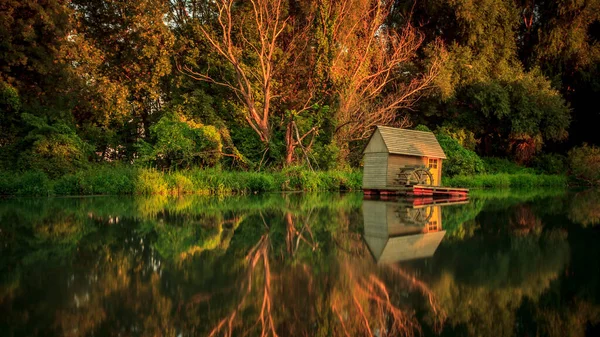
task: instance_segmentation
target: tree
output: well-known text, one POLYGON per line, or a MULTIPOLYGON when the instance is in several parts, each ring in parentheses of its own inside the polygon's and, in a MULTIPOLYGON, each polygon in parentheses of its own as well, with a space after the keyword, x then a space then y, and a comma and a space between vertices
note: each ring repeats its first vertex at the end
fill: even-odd
MULTIPOLYGON (((440 68, 441 59, 437 56, 430 59, 430 63, 419 75, 419 70, 411 64, 425 37, 409 22, 397 29, 386 24, 393 1, 369 1, 347 0, 345 1, 326 1, 321 4, 319 21, 323 36, 327 38, 329 48, 326 52, 331 56, 329 69, 338 105, 334 116, 337 124, 335 135, 337 145, 347 148, 348 142, 366 139, 376 125, 387 125, 408 126, 408 119, 406 115, 398 114, 404 109, 412 108, 413 103, 431 86, 440 68)), ((441 46, 437 42, 435 52, 442 52, 441 46)))
POLYGON ((125 1, 115 0, 73 0, 72 5, 77 14, 78 26, 78 34, 82 35, 96 51, 95 59, 98 59, 96 76, 90 80, 103 78, 121 84, 126 91, 128 125, 118 126, 121 137, 111 152, 123 152, 124 147, 127 151, 121 155, 133 156, 131 147, 139 137, 146 137, 153 119, 161 110, 165 96, 162 88, 165 77, 171 73, 171 53, 174 40, 172 32, 165 23, 164 19, 169 10, 168 4, 162 0, 125 1))
POLYGON ((552 1, 536 0, 536 1, 521 1, 523 20, 518 33, 519 56, 526 67, 531 68, 539 67, 570 104, 573 109, 573 123, 571 127, 571 144, 578 145, 582 142, 589 142, 600 143, 600 138, 595 130, 595 126, 600 122, 600 113, 593 107, 600 90, 598 79, 600 70, 600 1, 552 1))
POLYGON ((233 0, 220 0, 215 3, 218 13, 217 24, 215 28, 202 25, 198 27, 215 52, 227 62, 233 71, 233 78, 216 78, 210 74, 196 71, 188 65, 183 65, 181 69, 187 74, 196 79, 209 82, 229 88, 246 107, 244 118, 259 136, 262 142, 268 144, 271 136, 270 119, 272 114, 271 105, 275 96, 274 89, 274 75, 281 51, 279 47, 280 38, 289 20, 286 14, 285 3, 281 0, 252 0, 249 13, 244 13, 244 6, 233 0), (251 22, 247 24, 244 20, 251 22))
POLYGON ((422 24, 422 31, 426 34, 425 41, 431 44, 441 37, 447 44, 448 54, 435 81, 436 91, 426 99, 421 101, 418 108, 423 111, 421 120, 432 125, 448 125, 472 131, 481 142, 478 149, 481 154, 502 156, 511 155, 518 161, 527 162, 547 143, 565 141, 571 117, 568 105, 551 83, 538 69, 525 70, 517 54, 517 32, 522 15, 512 1, 438 1, 416 4, 414 9, 399 1, 393 21, 402 23, 399 12, 413 10, 413 22, 422 24))
POLYGON ((267 151, 273 139, 273 128, 275 123, 279 122, 285 131, 284 139, 286 151, 285 161, 288 165, 293 161, 296 148, 301 146, 304 139, 311 134, 316 133, 318 126, 313 126, 304 131, 300 129, 296 120, 300 114, 313 108, 316 87, 313 81, 313 63, 316 58, 310 51, 311 38, 309 33, 312 21, 311 5, 294 7, 284 0, 254 0, 247 4, 232 0, 216 1, 216 22, 212 25, 202 22, 198 27, 212 52, 217 55, 227 65, 225 73, 218 74, 212 69, 202 72, 188 63, 181 66, 182 71, 193 78, 227 88, 232 91, 239 102, 244 106, 243 117, 247 123, 256 133, 267 151))

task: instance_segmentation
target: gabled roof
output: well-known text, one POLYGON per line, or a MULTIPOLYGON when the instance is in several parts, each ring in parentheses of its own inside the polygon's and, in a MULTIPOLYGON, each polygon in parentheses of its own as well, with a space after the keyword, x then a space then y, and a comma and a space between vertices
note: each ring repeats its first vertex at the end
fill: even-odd
POLYGON ((439 232, 415 234, 392 237, 380 237, 364 235, 364 239, 370 251, 377 263, 383 264, 425 258, 433 256, 445 235, 446 231, 439 231, 439 232))
POLYGON ((411 130, 382 126, 377 126, 377 129, 374 134, 379 132, 387 148, 388 153, 425 157, 429 157, 447 159, 442 149, 435 136, 432 132, 411 130))

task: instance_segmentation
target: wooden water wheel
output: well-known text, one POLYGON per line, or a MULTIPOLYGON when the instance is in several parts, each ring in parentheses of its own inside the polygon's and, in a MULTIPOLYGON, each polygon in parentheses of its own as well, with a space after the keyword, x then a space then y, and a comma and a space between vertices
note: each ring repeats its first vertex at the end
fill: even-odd
POLYGON ((416 208, 406 207, 400 206, 396 211, 397 216, 402 224, 410 224, 418 226, 423 226, 429 222, 433 215, 433 207, 416 208))
POLYGON ((433 185, 433 177, 430 171, 430 168, 422 165, 414 165, 412 166, 405 166, 400 168, 396 181, 401 185, 433 185))

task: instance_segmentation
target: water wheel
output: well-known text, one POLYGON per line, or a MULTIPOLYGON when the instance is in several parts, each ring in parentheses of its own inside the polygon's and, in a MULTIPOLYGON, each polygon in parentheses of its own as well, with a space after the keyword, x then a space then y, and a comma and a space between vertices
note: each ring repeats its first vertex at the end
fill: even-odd
POLYGON ((401 185, 433 185, 433 177, 430 171, 429 167, 418 165, 420 166, 408 166, 402 167, 397 175, 396 181, 401 185))
POLYGON ((423 226, 428 223, 431 219, 433 215, 433 207, 416 208, 404 207, 400 206, 396 211, 397 216, 402 224, 409 224, 419 226, 423 226))

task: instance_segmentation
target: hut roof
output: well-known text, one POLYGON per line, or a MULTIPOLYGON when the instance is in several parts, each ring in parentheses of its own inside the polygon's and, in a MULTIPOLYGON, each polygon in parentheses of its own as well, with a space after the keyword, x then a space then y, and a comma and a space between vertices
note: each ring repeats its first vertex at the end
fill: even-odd
POLYGON ((364 238, 371 253, 376 261, 381 264, 425 258, 433 256, 445 235, 445 231, 417 234, 393 237, 384 237, 370 236, 365 234, 364 238))
POLYGON ((431 132, 404 129, 382 126, 378 126, 376 132, 379 131, 389 153, 394 154, 398 154, 446 159, 446 157, 434 134, 431 132))

